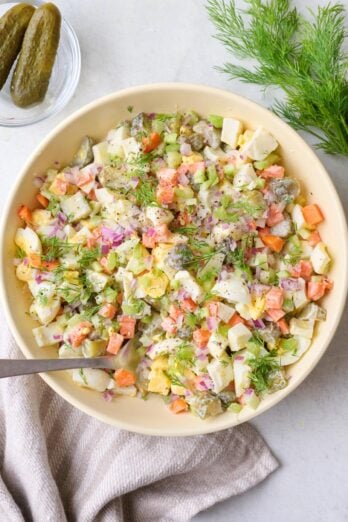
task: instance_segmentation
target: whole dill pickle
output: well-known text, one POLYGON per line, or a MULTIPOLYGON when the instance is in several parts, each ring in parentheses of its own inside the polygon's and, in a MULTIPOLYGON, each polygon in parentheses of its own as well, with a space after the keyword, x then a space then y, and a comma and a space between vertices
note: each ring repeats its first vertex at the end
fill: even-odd
POLYGON ((11 84, 11 95, 14 102, 17 106, 24 107, 37 103, 43 100, 46 94, 58 47, 60 34, 61 16, 57 7, 53 3, 48 3, 38 8, 37 8, 30 21, 23 42, 22 47, 14 73, 11 84))
POLYGON ((26 29, 35 10, 35 8, 29 4, 21 3, 8 10, 0 19, 0 89, 3 87, 10 72, 12 66, 20 50, 26 29))

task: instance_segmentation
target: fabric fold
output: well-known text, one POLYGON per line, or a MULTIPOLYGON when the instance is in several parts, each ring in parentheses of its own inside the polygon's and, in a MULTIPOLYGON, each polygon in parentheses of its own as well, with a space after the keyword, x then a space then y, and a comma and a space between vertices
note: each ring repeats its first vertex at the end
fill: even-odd
MULTIPOLYGON (((278 463, 257 431, 248 423, 214 434, 180 438, 142 436, 108 426, 74 408, 55 393, 37 375, 0 380, 0 395, 2 406, 0 413, 1 472, 0 483, 0 518, 14 522, 32 521, 63 522, 124 522, 180 522, 189 521, 194 515, 218 502, 247 490, 261 481, 277 468, 278 463)), ((22 358, 2 318, 1 322, 0 347, 1 357, 22 358)))

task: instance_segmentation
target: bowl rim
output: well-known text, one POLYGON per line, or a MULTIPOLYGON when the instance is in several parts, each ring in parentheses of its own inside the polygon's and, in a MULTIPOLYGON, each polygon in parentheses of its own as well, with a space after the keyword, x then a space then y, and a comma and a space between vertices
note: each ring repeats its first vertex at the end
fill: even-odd
MULTIPOLYGON (((244 97, 229 91, 195 83, 171 82, 161 82, 157 83, 134 86, 110 93, 94 100, 75 111, 52 129, 31 154, 22 167, 4 205, 0 223, 0 281, 1 297, 6 319, 15 340, 25 357, 33 358, 16 326, 3 290, 6 286, 4 265, 4 236, 3 232, 7 220, 12 212, 12 201, 26 175, 31 163, 40 155, 47 145, 58 133, 87 112, 113 100, 121 100, 129 95, 157 91, 191 91, 210 94, 229 96, 231 100, 237 103, 246 103, 253 109, 277 119, 280 125, 287 134, 291 133, 300 144, 305 147, 313 162, 320 166, 327 177, 327 181, 331 186, 338 213, 345 232, 343 240, 343 249, 348 252, 348 228, 343 208, 334 184, 324 166, 311 148, 300 135, 279 117, 264 107, 244 97)), ((308 367, 294 380, 267 404, 261 403, 257 410, 248 411, 241 420, 237 415, 231 422, 231 418, 226 416, 226 422, 216 427, 207 422, 202 422, 201 428, 183 429, 181 433, 174 433, 166 428, 160 430, 134 425, 130 422, 120 420, 98 411, 82 402, 61 387, 49 373, 39 374, 46 383, 64 399, 78 409, 107 424, 136 433, 159 436, 191 436, 205 434, 224 430, 248 421, 266 411, 281 401, 300 385, 312 371, 326 351, 336 331, 343 312, 348 290, 348 265, 344 273, 344 280, 339 283, 343 287, 337 307, 337 311, 330 334, 308 367)))

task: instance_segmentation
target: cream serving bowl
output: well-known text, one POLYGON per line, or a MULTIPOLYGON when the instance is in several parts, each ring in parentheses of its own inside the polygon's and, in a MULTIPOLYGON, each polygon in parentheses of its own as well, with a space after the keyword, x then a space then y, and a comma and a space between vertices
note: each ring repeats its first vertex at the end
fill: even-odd
POLYGON ((13 264, 14 247, 13 240, 16 228, 20 225, 15 210, 23 203, 34 205, 36 190, 32 177, 52 166, 57 159, 62 165, 71 159, 83 136, 88 135, 100 140, 119 121, 129 117, 128 107, 133 106, 133 115, 140 111, 153 112, 166 112, 193 109, 204 115, 212 113, 235 117, 243 121, 246 127, 254 128, 258 125, 262 125, 274 134, 280 145, 285 167, 290 174, 298 179, 306 190, 310 201, 318 202, 325 215, 326 219, 319 229, 334 261, 330 274, 335 286, 325 299, 324 304, 327 310, 327 320, 317 325, 316 334, 310 349, 299 361, 288 370, 289 383, 286 388, 266 397, 261 403, 257 410, 245 409, 238 415, 229 412, 217 417, 203 421, 189 414, 173 415, 158 397, 152 397, 148 400, 120 397, 110 403, 105 401, 99 393, 76 386, 66 372, 45 373, 41 377, 61 396, 76 407, 101 421, 132 431, 152 435, 180 436, 201 434, 225 429, 248 420, 272 407, 294 390, 313 369, 326 350, 335 332, 343 310, 347 289, 348 267, 348 254, 347 227, 341 204, 333 184, 324 168, 316 156, 296 132, 272 113, 246 99, 228 92, 198 85, 176 84, 149 85, 131 88, 103 97, 79 110, 56 127, 33 153, 22 170, 4 209, 1 228, 1 287, 7 319, 16 341, 27 358, 56 357, 55 350, 37 348, 31 330, 36 324, 27 314, 28 302, 23 292, 23 284, 16 279, 13 264))

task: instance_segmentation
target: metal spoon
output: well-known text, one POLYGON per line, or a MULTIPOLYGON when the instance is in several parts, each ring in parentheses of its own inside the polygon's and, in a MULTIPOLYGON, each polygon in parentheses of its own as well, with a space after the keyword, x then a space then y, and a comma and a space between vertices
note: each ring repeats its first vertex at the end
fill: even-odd
POLYGON ((115 369, 119 366, 116 361, 116 357, 110 356, 102 356, 104 357, 90 358, 78 358, 56 359, 0 359, 0 378, 37 373, 71 369, 88 368, 115 369))

